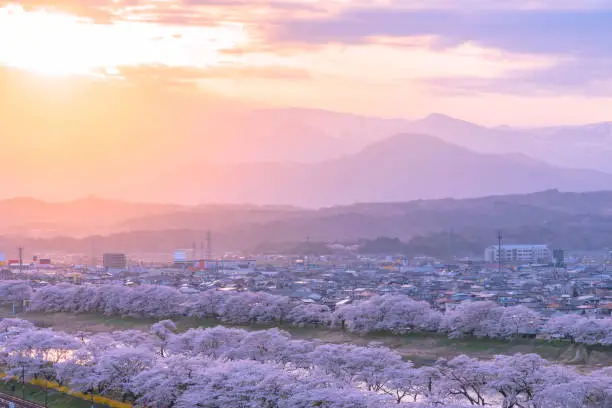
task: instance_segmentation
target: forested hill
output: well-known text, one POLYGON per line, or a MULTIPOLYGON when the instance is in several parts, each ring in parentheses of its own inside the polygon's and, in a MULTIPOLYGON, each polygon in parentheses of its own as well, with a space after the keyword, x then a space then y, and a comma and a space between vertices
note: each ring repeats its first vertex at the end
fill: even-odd
MULTIPOLYGON (((119 250, 132 252, 143 251, 156 251, 169 252, 177 248, 190 248, 194 242, 204 241, 208 229, 212 232, 216 249, 252 251, 256 249, 277 250, 296 248, 309 237, 311 242, 361 242, 382 237, 399 240, 400 249, 407 254, 436 255, 460 255, 481 254, 484 246, 496 242, 497 231, 503 230, 506 243, 535 242, 558 247, 579 250, 597 250, 607 248, 612 241, 612 192, 568 193, 551 190, 533 194, 487 197, 472 199, 421 200, 399 203, 367 203, 316 209, 288 207, 233 205, 202 206, 173 209, 128 219, 106 227, 107 232, 78 239, 68 233, 62 234, 61 226, 57 226, 56 237, 39 238, 33 230, 25 237, 22 229, 3 236, 0 240, 1 247, 15 247, 20 244, 41 250, 68 251, 90 253, 92 248, 102 251, 119 250)), ((397 242, 386 248, 383 242, 370 243, 370 248, 382 251, 397 252, 397 242)), ((22 214, 21 221, 26 226, 29 218, 22 214)))

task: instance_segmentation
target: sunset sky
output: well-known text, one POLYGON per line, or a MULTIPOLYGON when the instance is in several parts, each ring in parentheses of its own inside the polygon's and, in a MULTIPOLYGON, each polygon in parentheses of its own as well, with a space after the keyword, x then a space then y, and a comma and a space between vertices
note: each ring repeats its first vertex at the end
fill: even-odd
POLYGON ((378 116, 415 118, 437 111, 487 125, 529 125, 594 122, 612 119, 612 4, 606 0, 325 0, 28 0, 0 2, 0 67, 0 75, 15 75, 14 70, 26 70, 41 78, 37 84, 63 91, 76 81, 108 82, 114 86, 132 82, 157 87, 184 88, 225 100, 235 100, 271 106, 315 107, 378 116))

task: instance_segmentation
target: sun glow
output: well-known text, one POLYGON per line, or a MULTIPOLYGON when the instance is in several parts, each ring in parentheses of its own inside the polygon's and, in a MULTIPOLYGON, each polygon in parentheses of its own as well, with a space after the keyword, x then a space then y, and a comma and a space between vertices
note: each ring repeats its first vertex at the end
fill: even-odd
POLYGON ((3 41, 0 47, 0 62, 7 65, 43 74, 56 75, 83 74, 99 66, 100 62, 88 57, 91 53, 87 51, 91 44, 91 34, 88 28, 89 22, 66 14, 54 14, 43 11, 25 12, 20 6, 8 6, 0 11, 0 37, 10 41, 3 41))
POLYGON ((96 24, 88 19, 67 14, 42 10, 26 11, 20 6, 0 7, 0 64, 42 74, 51 75, 99 74, 114 75, 120 66, 159 64, 174 66, 205 67, 217 63, 220 49, 231 48, 243 40, 244 33, 240 29, 232 28, 203 28, 191 31, 180 28, 137 22, 116 22, 112 24, 96 24))

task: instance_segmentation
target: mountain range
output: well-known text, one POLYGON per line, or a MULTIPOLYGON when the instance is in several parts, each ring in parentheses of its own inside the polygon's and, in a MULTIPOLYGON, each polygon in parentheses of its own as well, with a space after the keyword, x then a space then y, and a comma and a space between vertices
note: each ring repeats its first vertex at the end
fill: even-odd
MULTIPOLYGON (((581 125, 563 126, 562 125, 537 128, 519 128, 510 126, 488 127, 469 122, 438 113, 416 120, 380 118, 317 110, 296 108, 254 111, 253 115, 276 119, 278 126, 287 129, 308 127, 312 133, 316 131, 320 139, 340 140, 344 143, 341 155, 354 153, 369 144, 400 133, 427 134, 480 153, 504 154, 509 153, 521 153, 533 158, 561 167, 586 168, 612 173, 612 165, 610 159, 612 152, 612 122, 604 122, 581 125)), ((318 161, 339 156, 337 150, 329 150, 327 157, 319 156, 318 161)), ((309 138, 302 138, 300 132, 294 132, 297 140, 309 138)), ((284 160, 277 156, 276 161, 284 160)))
POLYGON ((355 115, 307 109, 269 109, 227 114, 219 131, 221 142, 209 149, 205 160, 187 160, 148 179, 106 192, 109 196, 137 200, 158 201, 162 199, 189 204, 206 203, 238 203, 288 205, 315 207, 375 201, 403 201, 417 199, 452 197, 461 198, 497 194, 526 193, 555 188, 565 191, 592 191, 612 188, 612 136, 610 124, 526 129, 507 127, 489 128, 438 114, 414 121, 363 117, 355 115))
POLYGON ((203 245, 208 230, 213 233, 213 251, 272 251, 306 241, 307 237, 313 242, 354 242, 385 237, 397 238, 406 243, 406 251, 412 255, 481 255, 484 247, 496 242, 497 232, 502 229, 506 243, 542 243, 573 250, 600 250, 612 247, 612 191, 580 193, 568 193, 549 190, 530 194, 494 196, 466 199, 417 200, 393 203, 365 203, 315 209, 281 206, 226 205, 178 206, 126 203, 90 198, 88 215, 80 217, 81 224, 78 229, 68 214, 83 203, 53 203, 37 202, 35 210, 23 210, 22 199, 0 202, 0 207, 9 214, 12 207, 21 206, 20 227, 0 226, 0 251, 13 256, 18 245, 26 246, 26 254, 51 252, 91 254, 107 251, 125 251, 129 253, 164 253, 169 256, 176 249, 203 245), (103 229, 99 227, 103 212, 115 208, 114 222, 107 218, 103 229), (40 219, 56 220, 52 230, 41 230, 40 219))
POLYGON ((32 92, 32 78, 13 77, 2 83, 0 132, 5 143, 0 153, 0 198, 31 197, 54 201, 75 200, 88 194, 124 200, 189 204, 216 203, 292 205, 314 207, 366 201, 404 201, 418 198, 467 197, 492 194, 524 193, 553 188, 569 191, 585 191, 612 188, 608 174, 612 174, 611 123, 526 129, 511 127, 486 127, 438 114, 417 120, 379 118, 310 109, 262 109, 220 100, 204 95, 154 94, 137 92, 128 87, 115 90, 112 99, 100 84, 47 84, 32 92), (121 108, 114 102, 118 97, 124 102, 121 108), (57 92, 64 85, 70 92, 57 92))
POLYGON ((181 206, 169 204, 147 204, 105 199, 97 197, 90 197, 68 202, 48 202, 32 198, 22 197, 3 200, 0 200, 0 233, 6 235, 23 235, 37 237, 53 237, 63 235, 77 237, 85 235, 105 234, 115 232, 117 224, 136 217, 158 216, 179 210, 181 206))
POLYGON ((478 153, 435 137, 419 134, 400 134, 368 145, 357 153, 315 163, 287 163, 197 164, 169 173, 149 184, 144 183, 121 192, 120 196, 135 199, 142 196, 152 200, 159 191, 179 202, 202 203, 238 203, 288 205, 307 207, 317 207, 364 202, 388 202, 451 197, 464 198, 500 194, 512 194, 534 192, 549 189, 578 192, 612 189, 612 175, 600 171, 584 169, 571 169, 554 166, 518 153, 504 154, 478 153))

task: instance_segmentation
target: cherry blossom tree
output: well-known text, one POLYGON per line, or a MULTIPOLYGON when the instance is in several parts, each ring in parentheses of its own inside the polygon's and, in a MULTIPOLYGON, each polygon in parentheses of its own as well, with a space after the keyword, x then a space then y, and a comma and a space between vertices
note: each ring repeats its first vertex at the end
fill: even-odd
POLYGON ((187 297, 185 302, 181 305, 183 314, 194 317, 203 318, 219 318, 219 308, 225 301, 228 296, 225 292, 214 290, 208 290, 203 292, 193 295, 187 297))
POLYGON ((227 296, 223 304, 219 305, 219 314, 222 321, 225 322, 235 324, 247 324, 252 322, 251 311, 252 306, 260 299, 256 294, 250 292, 234 293, 227 296))
MULTIPOLYGON (((568 367, 550 363, 536 354, 518 354, 510 356, 496 356, 491 360, 480 360, 464 356, 438 361, 435 366, 414 367, 393 351, 382 347, 363 347, 346 344, 323 344, 316 341, 294 340, 288 333, 275 329, 251 331, 224 328, 192 329, 180 334, 173 334, 175 326, 171 321, 161 321, 150 327, 153 334, 132 330, 95 334, 78 333, 74 335, 34 327, 28 322, 17 319, 2 319, 0 323, 0 341, 2 362, 8 377, 53 379, 83 393, 118 396, 144 408, 218 407, 307 408, 385 407, 409 402, 411 407, 432 408, 488 405, 499 408, 596 408, 612 406, 612 369, 607 368, 584 375, 568 367), (167 342, 163 352, 159 352, 159 341, 167 342)), ((586 326, 584 333, 597 333, 605 328, 605 319, 573 319, 586 326)), ((550 325, 549 331, 561 330, 550 325)), ((511 326, 510 332, 515 332, 517 325, 511 326)))
POLYGON ((612 328, 609 319, 599 319, 585 318, 575 322, 577 323, 573 326, 574 342, 590 345, 603 344, 607 342, 607 339, 610 334, 612 328))
POLYGON ((30 309, 35 311, 58 312, 99 312, 108 315, 117 315, 143 317, 171 317, 177 315, 181 310, 181 306, 185 300, 185 296, 176 289, 158 285, 142 285, 135 289, 117 285, 90 286, 86 285, 57 284, 59 285, 49 285, 36 291, 32 297, 30 309))
POLYGON ((258 323, 283 323, 288 313, 292 306, 288 298, 284 296, 279 296, 268 294, 264 292, 259 292, 256 300, 252 305, 250 313, 251 321, 258 323))
POLYGON ((440 360, 437 365, 442 377, 441 386, 445 393, 452 397, 464 397, 471 405, 486 405, 487 388, 492 376, 488 364, 461 354, 449 361, 444 360, 440 360))
POLYGON ((527 334, 535 334, 541 324, 541 316, 536 312, 524 306, 516 306, 512 307, 503 308, 496 325, 494 325, 494 330, 488 334, 491 337, 512 338, 527 334))
POLYGON ((388 296, 376 296, 369 300, 341 307, 335 312, 334 321, 343 321, 349 330, 358 333, 366 333, 376 331, 389 331, 397 333, 402 333, 410 331, 437 331, 442 315, 432 310, 426 302, 415 301, 406 296, 388 296))
POLYGON ((581 316, 573 314, 562 314, 562 315, 550 317, 543 326, 541 333, 546 337, 550 339, 568 339, 574 341, 576 337, 576 326, 585 318, 581 316))
POLYGON ((92 354, 89 350, 84 347, 74 352, 68 359, 59 363, 57 367, 57 377, 60 383, 68 384, 73 390, 85 393, 90 394, 93 406, 94 394, 102 391, 103 381, 105 380, 102 374, 100 365, 96 355, 92 354))
POLYGON ((155 365, 141 372, 134 377, 131 384, 132 390, 138 397, 135 404, 140 407, 173 407, 186 389, 194 387, 205 381, 204 372, 207 366, 212 363, 209 359, 193 358, 186 359, 180 356, 172 356, 167 358, 157 361, 155 365))
POLYGON ((152 325, 150 331, 154 335, 159 339, 160 353, 160 357, 165 357, 165 351, 168 343, 171 337, 177 330, 175 323, 171 320, 164 320, 159 322, 152 325))
POLYGON ((590 376, 580 376, 570 382, 561 384, 552 384, 537 394, 534 399, 534 408, 600 408, 612 406, 612 380, 609 375, 599 375, 595 374, 590 376))
POLYGON ((272 365, 264 364, 252 361, 236 361, 209 365, 202 375, 202 381, 195 385, 190 387, 178 398, 176 406, 180 408, 206 407, 213 408, 240 407, 278 407, 281 401, 291 395, 291 390, 296 381, 294 377, 272 365))
POLYGON ((319 367, 332 376, 349 384, 353 383, 364 384, 367 390, 379 392, 391 378, 395 370, 405 365, 398 354, 386 348, 370 347, 363 347, 348 345, 325 344, 317 347, 312 354, 313 364, 319 367))
MULTIPOLYGON (((162 319, 185 315, 203 318, 216 318, 230 324, 279 324, 286 321, 294 325, 335 325, 340 323, 351 332, 363 334, 378 331, 385 331, 394 333, 439 331, 448 334, 452 338, 467 336, 510 339, 524 335, 540 335, 550 339, 567 339, 590 345, 612 345, 612 318, 594 319, 569 315, 554 317, 547 322, 537 312, 522 306, 504 308, 492 302, 464 302, 442 314, 430 307, 427 303, 402 295, 375 296, 370 299, 339 307, 332 313, 326 305, 295 303, 288 298, 263 292, 248 292, 228 293, 212 290, 187 296, 174 288, 157 285, 144 285, 133 288, 117 285, 83 285, 57 284, 40 288, 31 295, 30 310, 45 312, 94 312, 109 315, 144 317, 162 319)), ((12 285, 0 283, 0 292, 20 293, 20 287, 29 292, 29 285, 23 282, 12 285)))
POLYGON ((14 280, 16 281, 0 281, 0 299, 10 302, 19 303, 23 303, 23 301, 31 298, 33 291, 28 281, 14 280))
POLYGON ((107 351, 99 361, 95 370, 97 374, 99 387, 102 392, 114 392, 121 393, 126 398, 134 395, 132 382, 135 377, 142 372, 153 367, 156 361, 155 354, 152 350, 144 348, 117 348, 107 351))
POLYGON ((280 401, 278 408, 381 408, 387 405, 379 395, 375 394, 366 394, 355 389, 347 389, 335 387, 313 388, 298 387, 298 389, 285 400, 280 401))
POLYGON ((444 315, 441 322, 441 330, 448 333, 450 338, 459 338, 465 336, 484 337, 489 336, 501 317, 503 309, 493 302, 485 301, 478 302, 464 301, 458 305, 453 309, 447 311, 444 315))
POLYGON ((282 322, 290 307, 289 299, 285 297, 272 295, 264 292, 239 292, 226 297, 223 303, 219 307, 219 314, 222 321, 235 324, 262 323, 282 322))
POLYGON ((116 347, 141 347, 152 348, 155 343, 155 337, 148 333, 138 330, 128 330, 114 331, 109 334, 112 340, 112 344, 116 347))
POLYGON ((298 326, 304 326, 308 325, 313 326, 330 326, 332 319, 332 314, 329 307, 325 305, 315 304, 299 304, 291 309, 286 319, 293 325, 298 326))
POLYGON ((47 381, 54 379, 56 375, 57 364, 65 360, 71 352, 80 348, 81 344, 73 337, 64 333, 59 332, 55 332, 49 329, 24 331, 8 340, 5 345, 4 348, 8 356, 7 361, 10 375, 17 376, 21 376, 23 381, 27 378, 40 378, 44 379, 45 402, 47 401, 48 393, 47 381))
POLYGON ((222 358, 229 352, 238 346, 242 340, 248 333, 246 330, 228 328, 221 326, 217 326, 213 328, 203 329, 189 329, 184 333, 173 336, 170 340, 168 345, 168 349, 171 353, 182 354, 188 356, 203 356, 217 359, 222 358))
POLYGON ((499 393, 503 397, 502 408, 508 408, 523 407, 532 405, 534 397, 549 385, 566 383, 571 380, 572 374, 566 370, 551 365, 537 354, 516 354, 512 356, 495 356, 493 361, 482 364, 488 367, 492 375, 488 386, 499 393))
POLYGON ((231 359, 238 360, 245 360, 247 359, 264 362, 276 362, 283 357, 288 357, 285 351, 291 342, 291 337, 289 333, 274 328, 268 330, 248 332, 232 349, 227 351, 224 356, 231 359))
POLYGON ((15 318, 7 318, 0 320, 0 341, 5 341, 9 337, 13 336, 18 335, 26 331, 30 331, 34 329, 34 325, 29 321, 21 319, 15 318))
POLYGON ((418 397, 427 394, 429 386, 429 378, 419 369, 412 368, 412 364, 406 364, 402 367, 396 368, 389 373, 389 379, 381 388, 383 392, 391 396, 398 405, 407 399, 412 399, 413 402, 416 402, 418 397))

